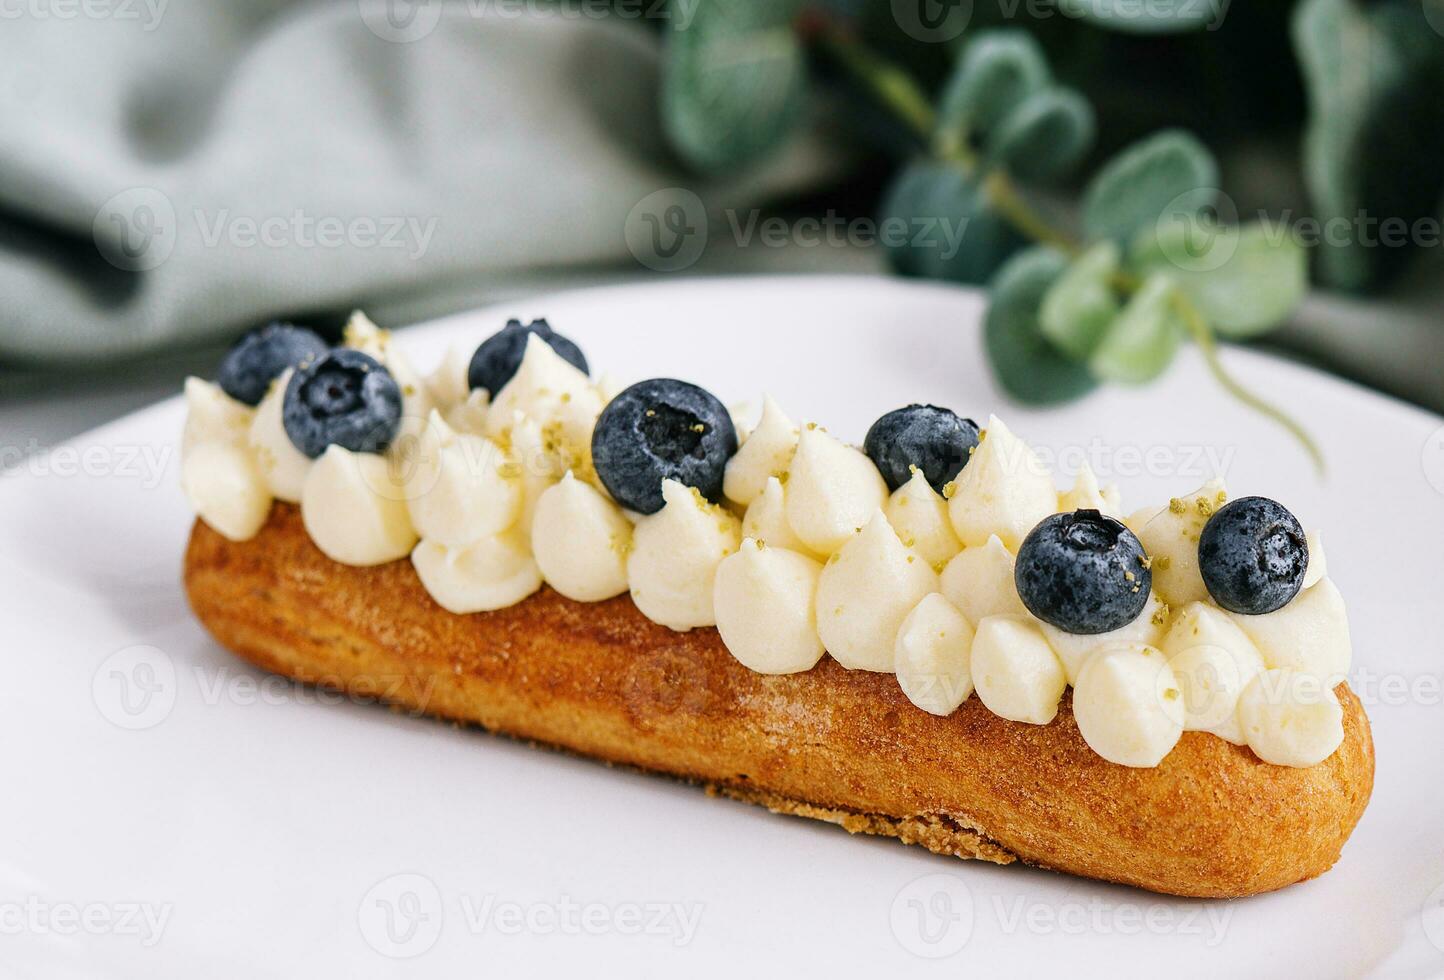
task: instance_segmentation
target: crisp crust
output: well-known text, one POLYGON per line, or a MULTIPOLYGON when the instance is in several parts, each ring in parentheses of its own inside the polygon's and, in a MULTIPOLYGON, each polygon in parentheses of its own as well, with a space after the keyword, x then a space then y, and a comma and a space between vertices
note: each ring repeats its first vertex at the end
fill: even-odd
POLYGON ((398 705, 599 758, 704 783, 718 793, 861 832, 893 836, 941 853, 1005 863, 1014 860, 1180 896, 1237 897, 1271 890, 1320 875, 1333 864, 1369 800, 1374 770, 1373 742, 1361 703, 1345 684, 1336 689, 1345 711, 1344 745, 1324 763, 1307 769, 1268 765, 1245 749, 1201 733, 1187 733, 1158 768, 1136 770, 1106 762, 1082 742, 1066 695, 1056 719, 1045 727, 1010 722, 987 711, 975 697, 944 719, 911 706, 891 675, 845 670, 828 657, 806 673, 774 677, 749 671, 727 652, 714 628, 677 633, 646 620, 627 597, 581 605, 547 589, 500 612, 459 616, 437 607, 406 560, 368 569, 343 566, 325 557, 306 536, 296 507, 278 503, 262 533, 248 543, 231 542, 197 520, 186 555, 185 580, 192 608, 218 641, 252 663, 302 681, 384 698, 398 705))

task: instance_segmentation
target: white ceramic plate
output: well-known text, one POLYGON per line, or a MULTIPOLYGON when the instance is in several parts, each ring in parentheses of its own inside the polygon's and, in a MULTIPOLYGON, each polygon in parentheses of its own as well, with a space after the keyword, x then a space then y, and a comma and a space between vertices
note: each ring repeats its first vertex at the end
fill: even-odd
POLYGON ((1322 482, 1287 436, 1222 395, 1190 351, 1160 383, 1139 391, 1109 390, 1051 412, 1016 408, 1000 397, 980 356, 978 298, 967 291, 870 279, 702 280, 571 293, 453 318, 401 336, 424 369, 451 343, 472 347, 510 316, 543 316, 582 344, 594 365, 627 381, 665 374, 695 379, 732 403, 772 392, 789 411, 858 441, 877 414, 914 400, 946 404, 982 420, 993 410, 1070 472, 1085 455, 1105 479, 1121 483, 1130 510, 1194 488, 1220 466, 1234 491, 1275 495, 1326 537, 1329 568, 1351 605, 1356 677, 1373 721, 1379 763, 1374 800, 1336 869, 1318 881, 1233 903, 1179 901, 1030 869, 967 863, 722 800, 685 786, 298 689, 234 661, 191 620, 177 577, 191 517, 176 484, 182 405, 175 399, 86 435, 0 481, 1 734, 8 801, 0 811, 0 974, 49 977, 679 975, 1038 975, 1049 968, 1071 975, 1436 975, 1444 970, 1444 660, 1439 622, 1444 563, 1444 433, 1439 419, 1314 372, 1244 351, 1226 361, 1248 383, 1301 416, 1327 449, 1331 473, 1322 482))

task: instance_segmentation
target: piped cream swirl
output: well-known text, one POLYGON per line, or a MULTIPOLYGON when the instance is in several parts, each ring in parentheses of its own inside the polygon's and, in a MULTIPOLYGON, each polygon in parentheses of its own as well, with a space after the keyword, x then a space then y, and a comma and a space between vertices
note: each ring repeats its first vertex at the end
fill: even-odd
POLYGON ((668 479, 663 484, 664 505, 658 513, 642 517, 636 525, 627 570, 632 599, 641 611, 655 622, 679 631, 715 624, 714 581, 719 564, 740 546, 740 522, 729 511, 706 501, 696 489, 668 479))
POLYGON ((950 517, 957 535, 965 547, 985 545, 990 537, 997 536, 1008 550, 1015 553, 1025 536, 1039 521, 1055 512, 1058 496, 1048 469, 1031 449, 996 417, 992 416, 979 444, 955 481, 949 504, 950 517))
POLYGON ((828 651, 846 668, 888 672, 893 671, 896 639, 901 623, 923 597, 938 590, 938 578, 928 563, 902 543, 882 512, 876 509, 863 528, 848 540, 822 570, 817 593, 817 617, 820 635, 828 651))
POLYGON ((799 440, 799 429, 781 410, 770 396, 765 397, 760 422, 725 466, 723 492, 728 499, 745 506, 749 504, 762 493, 768 481, 787 472, 799 440))
POLYGON ((627 559, 632 547, 632 527, 619 507, 594 487, 577 479, 569 470, 561 481, 545 490, 538 500, 531 535, 532 550, 543 576, 558 592, 576 601, 593 602, 613 597, 628 590, 627 559))
POLYGON ((814 424, 808 424, 802 431, 787 483, 786 512, 789 525, 808 547, 822 554, 832 554, 844 545, 887 501, 887 489, 884 480, 870 459, 860 451, 842 443, 814 424))

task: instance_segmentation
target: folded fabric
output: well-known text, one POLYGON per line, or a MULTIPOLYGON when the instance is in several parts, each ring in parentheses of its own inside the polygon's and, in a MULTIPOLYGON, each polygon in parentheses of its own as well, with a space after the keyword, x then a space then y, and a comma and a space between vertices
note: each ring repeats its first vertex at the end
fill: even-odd
POLYGON ((269 317, 393 302, 400 297, 464 292, 470 281, 624 261, 641 270, 627 244, 639 202, 678 184, 706 196, 709 207, 752 203, 815 178, 818 163, 794 152, 726 187, 708 186, 673 166, 656 113, 661 33, 581 7, 539 13, 537 4, 368 0, 330 5, 226 0, 126 0, 109 4, 26 4, 6 18, 0 40, 0 293, 5 298, 0 362, 58 364, 216 341, 269 317))

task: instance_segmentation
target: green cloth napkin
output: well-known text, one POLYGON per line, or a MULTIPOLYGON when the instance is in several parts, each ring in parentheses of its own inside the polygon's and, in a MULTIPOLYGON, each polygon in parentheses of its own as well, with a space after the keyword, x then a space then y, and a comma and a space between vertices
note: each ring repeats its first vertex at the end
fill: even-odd
POLYGON ((623 261, 644 272, 627 248, 627 216, 650 194, 680 184, 705 195, 709 207, 750 205, 809 184, 827 165, 825 155, 795 151, 727 187, 701 184, 671 164, 656 114, 661 34, 639 23, 600 18, 586 3, 564 12, 538 13, 538 4, 364 0, 327 4, 222 0, 56 0, 12 6, 0 35, 0 363, 55 365, 213 342, 270 317, 417 301, 430 314, 476 302, 479 284, 623 261))

